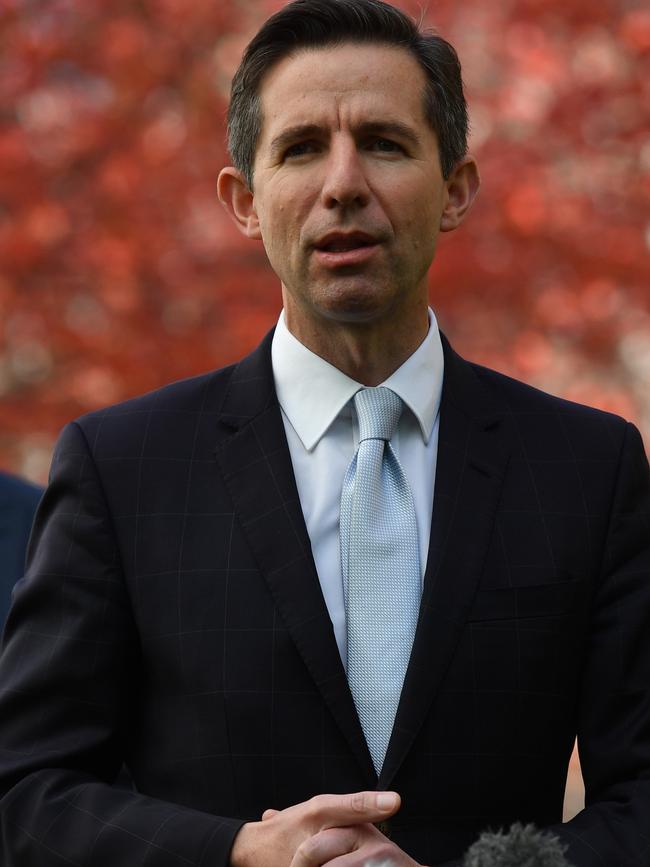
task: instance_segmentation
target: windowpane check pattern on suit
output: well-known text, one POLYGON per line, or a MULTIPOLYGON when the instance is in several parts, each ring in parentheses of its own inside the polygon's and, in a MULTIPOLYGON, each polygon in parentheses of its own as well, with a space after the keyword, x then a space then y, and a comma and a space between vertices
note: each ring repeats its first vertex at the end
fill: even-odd
POLYGON ((228 867, 232 840, 244 821, 258 820, 267 807, 283 808, 319 794, 395 788, 403 806, 390 824, 391 840, 419 864, 456 866, 482 830, 524 821, 549 829, 570 846, 565 856, 577 867, 649 867, 650 788, 650 474, 639 432, 617 417, 558 399, 460 358, 446 341, 434 503, 418 624, 396 720, 378 781, 358 717, 315 566, 274 384, 270 335, 256 351, 232 367, 193 378, 89 415, 67 426, 57 445, 49 487, 37 512, 25 579, 17 587, 0 654, 0 836, 3 867, 116 867, 228 867), (577 730, 589 806, 569 823, 561 824, 566 769, 577 730), (129 766, 137 792, 113 786, 123 762, 129 766))
POLYGON ((360 440, 358 449, 345 476, 341 500, 341 545, 342 571, 346 585, 348 644, 348 680, 377 775, 381 771, 397 710, 417 623, 421 591, 417 527, 413 498, 401 465, 390 444, 403 408, 401 398, 387 387, 361 389, 353 398, 359 421, 360 440))

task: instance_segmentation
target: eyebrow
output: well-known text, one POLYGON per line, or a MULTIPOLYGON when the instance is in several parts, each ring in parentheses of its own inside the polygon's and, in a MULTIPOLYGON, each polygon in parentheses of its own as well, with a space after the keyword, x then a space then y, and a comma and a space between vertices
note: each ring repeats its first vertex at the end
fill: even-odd
POLYGON ((313 136, 322 135, 325 128, 315 124, 300 124, 288 128, 281 133, 272 140, 270 146, 271 154, 274 156, 278 155, 288 146, 296 141, 306 137, 313 136))
MULTIPOLYGON (((354 128, 354 134, 359 135, 393 135, 406 141, 415 146, 420 145, 420 138, 410 126, 399 121, 379 121, 367 121, 354 128)), ((297 141, 306 137, 327 135, 327 128, 317 124, 299 124, 288 128, 282 132, 271 141, 270 147, 272 156, 279 155, 286 147, 297 141)))

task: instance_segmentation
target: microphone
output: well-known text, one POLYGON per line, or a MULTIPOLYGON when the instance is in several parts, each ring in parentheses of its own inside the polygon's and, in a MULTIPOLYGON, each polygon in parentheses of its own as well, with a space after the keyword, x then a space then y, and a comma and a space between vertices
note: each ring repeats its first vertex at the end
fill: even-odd
POLYGON ((552 833, 539 830, 533 824, 523 825, 515 822, 507 832, 484 832, 467 852, 461 867, 572 867, 563 855, 567 847, 552 833))

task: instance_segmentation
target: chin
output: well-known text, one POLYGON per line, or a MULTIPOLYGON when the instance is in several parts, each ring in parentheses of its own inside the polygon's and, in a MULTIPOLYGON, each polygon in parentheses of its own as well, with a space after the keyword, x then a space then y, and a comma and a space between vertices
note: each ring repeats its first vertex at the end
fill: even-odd
POLYGON ((372 322, 387 315, 395 306, 395 297, 377 291, 377 289, 355 287, 353 290, 347 289, 319 298, 313 299, 315 309, 325 318, 331 321, 358 323, 372 322))

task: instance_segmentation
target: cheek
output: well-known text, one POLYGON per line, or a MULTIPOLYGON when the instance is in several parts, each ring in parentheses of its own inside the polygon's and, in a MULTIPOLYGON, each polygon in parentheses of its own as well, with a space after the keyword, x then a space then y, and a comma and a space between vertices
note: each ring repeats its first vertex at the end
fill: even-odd
POLYGON ((290 273, 294 272, 298 266, 299 246, 299 229, 292 220, 290 209, 273 209, 272 213, 267 213, 260 223, 263 245, 268 259, 275 273, 285 282, 290 282, 290 273))
POLYGON ((407 216, 404 215, 399 224, 399 231, 402 236, 402 240, 406 242, 408 247, 414 251, 423 251, 430 250, 435 241, 437 234, 437 226, 434 214, 425 211, 424 205, 422 209, 419 213, 411 213, 407 216))
POLYGON ((423 246, 429 247, 434 244, 440 230, 441 216, 441 211, 437 204, 429 200, 421 202, 415 221, 417 230, 416 233, 423 246))
POLYGON ((262 234, 265 242, 277 249, 288 251, 299 241, 302 227, 306 218, 302 215, 300 202, 283 197, 276 200, 271 208, 259 215, 262 234))
POLYGON ((440 204, 437 200, 434 193, 426 194, 431 187, 431 182, 430 178, 425 177, 418 180, 417 184, 411 180, 408 184, 399 182, 399 177, 389 187, 385 185, 380 196, 376 196, 383 210, 396 230, 419 238, 428 237, 439 229, 441 216, 440 204))

